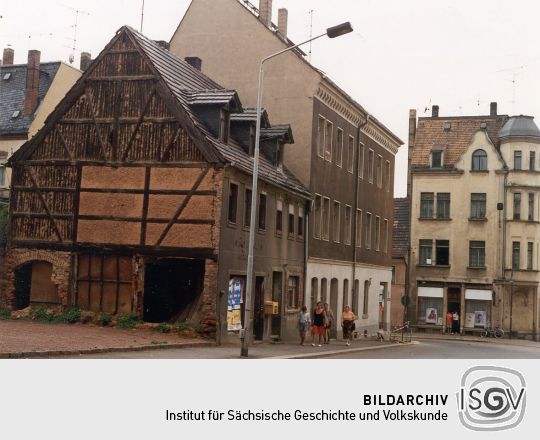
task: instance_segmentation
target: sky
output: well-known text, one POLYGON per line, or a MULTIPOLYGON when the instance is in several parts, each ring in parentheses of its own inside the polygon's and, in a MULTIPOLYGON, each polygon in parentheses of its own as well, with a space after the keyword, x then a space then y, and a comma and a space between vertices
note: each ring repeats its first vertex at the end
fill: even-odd
MULTIPOLYGON (((352 34, 335 39, 320 39, 313 43, 311 61, 405 142, 408 137, 408 109, 417 109, 418 116, 429 116, 432 104, 440 105, 440 116, 480 115, 489 113, 489 102, 497 101, 500 114, 519 114, 540 115, 540 33, 538 27, 540 3, 536 0, 384 0, 273 0, 273 19, 277 22, 277 8, 284 7, 289 10, 289 37, 298 43, 310 37, 310 11, 313 10, 313 35, 323 32, 326 28, 350 20, 355 30, 352 34)), ((74 65, 78 67, 80 51, 89 51, 94 58, 124 23, 140 30, 143 0, 0 0, 0 49, 10 46, 15 50, 15 63, 25 63, 28 49, 40 49, 42 61, 62 60, 68 62, 71 54, 75 57, 74 65), (73 51, 76 19, 77 18, 75 51, 73 51)), ((145 0, 143 32, 152 39, 169 41, 189 5, 190 0, 145 0)), ((397 155, 396 164, 395 196, 405 196, 407 145, 403 145, 397 155)), ((251 0, 257 7, 259 0, 251 0)))

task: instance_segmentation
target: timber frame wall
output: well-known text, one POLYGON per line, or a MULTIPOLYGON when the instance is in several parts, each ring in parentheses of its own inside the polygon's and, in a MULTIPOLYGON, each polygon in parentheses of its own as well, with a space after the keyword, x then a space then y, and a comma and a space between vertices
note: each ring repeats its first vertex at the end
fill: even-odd
MULTIPOLYGON (((112 255, 116 260, 117 286, 132 284, 129 298, 119 298, 121 287, 115 287, 116 297, 106 311, 141 313, 144 265, 145 257, 165 257, 196 258, 205 260, 204 292, 201 298, 198 316, 210 325, 215 319, 215 292, 223 175, 223 165, 210 150, 208 144, 128 28, 122 28, 46 121, 45 127, 12 157, 13 174, 10 209, 10 239, 6 257, 6 304, 13 307, 15 296, 15 269, 24 263, 37 260, 50 262, 53 266, 52 278, 63 306, 80 305, 77 282, 83 276, 77 274, 79 263, 93 255, 112 255)), ((104 312, 102 287, 99 310, 104 312)))

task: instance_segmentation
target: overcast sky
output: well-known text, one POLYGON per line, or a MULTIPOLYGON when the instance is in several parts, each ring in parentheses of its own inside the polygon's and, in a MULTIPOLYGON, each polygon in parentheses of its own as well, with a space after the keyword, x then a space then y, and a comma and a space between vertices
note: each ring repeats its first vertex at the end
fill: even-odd
MULTIPOLYGON (((408 109, 417 108, 419 116, 430 116, 430 111, 424 113, 425 108, 438 103, 441 116, 489 114, 489 101, 498 101, 499 113, 540 115, 540 33, 537 28, 540 17, 540 2, 533 0, 301 0, 274 0, 274 18, 277 22, 277 9, 285 6, 289 11, 289 37, 296 42, 309 38, 310 9, 313 9, 313 34, 342 21, 352 21, 355 33, 333 40, 319 40, 313 44, 312 61, 403 140, 407 141, 408 109)), ((62 60, 67 62, 72 51, 76 10, 79 9, 75 63, 78 67, 80 51, 90 51, 95 57, 124 23, 140 29, 142 0, 0 0, 0 49, 10 45, 15 51, 15 63, 25 63, 27 49, 40 49, 43 61, 62 60)), ((189 4, 189 0, 146 0, 143 33, 154 39, 169 40, 189 4)), ((402 146, 396 164, 396 196, 404 196, 406 188, 406 146, 402 146)))

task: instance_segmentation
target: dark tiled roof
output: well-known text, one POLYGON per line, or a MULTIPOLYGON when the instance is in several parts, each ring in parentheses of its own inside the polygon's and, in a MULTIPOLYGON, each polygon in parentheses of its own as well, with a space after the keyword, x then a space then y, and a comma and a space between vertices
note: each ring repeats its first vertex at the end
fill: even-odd
POLYGON ((283 125, 277 125, 267 128, 261 128, 261 140, 266 140, 270 139, 283 138, 285 143, 294 143, 294 139, 292 134, 292 130, 290 124, 283 125))
MULTIPOLYGON (((198 93, 210 99, 209 95, 214 91, 217 97, 228 96, 232 91, 236 97, 236 92, 225 89, 198 70, 160 46, 160 45, 131 28, 126 26, 125 29, 132 34, 150 59, 168 86, 191 117, 194 123, 204 134, 206 138, 215 148, 222 158, 233 166, 251 175, 253 167, 253 159, 241 147, 234 144, 223 144, 212 136, 190 106, 190 98, 198 93)), ((259 172, 259 178, 266 182, 296 193, 311 200, 311 194, 291 172, 284 167, 280 170, 262 155, 260 155, 259 172)), ((249 115, 253 115, 253 109, 247 109, 249 115)), ((238 100, 240 110, 242 106, 238 100)))
POLYGON ((394 218, 393 229, 392 252, 392 258, 402 258, 407 257, 409 241, 409 203, 407 198, 394 198, 394 218))
MULTIPOLYGON (((256 122, 257 114, 257 110, 254 108, 244 108, 242 112, 236 113, 231 113, 230 118, 231 121, 243 121, 256 122)), ((270 122, 267 111, 264 109, 262 109, 261 120, 261 127, 270 127, 270 122)))
POLYGON ((534 117, 530 116, 518 115, 520 116, 513 116, 509 119, 501 130, 498 135, 500 139, 506 138, 517 137, 521 137, 539 140, 540 138, 540 131, 534 121, 534 117))
POLYGON ((226 105, 232 102, 236 103, 234 108, 238 108, 239 104, 239 99, 235 90, 224 90, 216 89, 218 90, 186 91, 185 93, 188 104, 193 105, 226 105))
MULTIPOLYGON (((0 65, 0 136, 5 135, 23 135, 27 133, 31 124, 34 119, 34 115, 24 115, 24 105, 26 85, 26 79, 27 65, 0 65), (20 115, 16 118, 12 118, 14 111, 20 111, 20 115), (6 74, 11 74, 8 80, 3 79, 6 74)), ((40 64, 40 77, 38 97, 40 103, 43 100, 49 89, 60 66, 61 62, 46 62, 40 64)))
POLYGON ((430 153, 433 147, 444 150, 444 163, 445 167, 453 167, 470 144, 472 137, 477 131, 482 129, 482 124, 485 124, 485 129, 489 137, 496 147, 498 147, 498 133, 508 119, 506 115, 492 116, 441 117, 429 118, 419 118, 416 132, 416 136, 412 156, 412 164, 413 168, 424 168, 429 167, 429 163, 430 153), (450 124, 450 128, 445 131, 445 124, 450 124))

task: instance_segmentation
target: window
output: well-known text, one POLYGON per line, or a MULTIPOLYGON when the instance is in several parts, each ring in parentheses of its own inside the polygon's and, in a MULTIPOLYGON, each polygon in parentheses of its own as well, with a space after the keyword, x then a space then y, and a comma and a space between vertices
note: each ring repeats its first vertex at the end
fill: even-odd
POLYGON ((358 312, 359 299, 358 301, 359 293, 359 280, 355 280, 354 283, 354 287, 352 297, 352 302, 351 307, 352 311, 356 316, 358 312))
POLYGON ((450 219, 450 193, 437 193, 437 218, 442 219, 450 219))
POLYGON ((512 269, 519 270, 520 266, 520 242, 518 241, 513 241, 512 244, 512 269))
POLYGON ((325 140, 325 125, 326 121, 323 117, 319 117, 318 121, 317 142, 317 155, 321 157, 324 157, 325 140))
POLYGON ((380 250, 380 238, 381 232, 380 217, 378 216, 376 216, 375 225, 375 250, 378 251, 380 250))
MULTIPOLYGON (((347 168, 348 172, 353 173, 354 171, 354 137, 350 136, 349 135, 348 142, 348 149, 347 168)), ((363 158, 363 149, 362 152, 361 161, 363 158)))
POLYGON ((392 178, 391 173, 391 165, 390 161, 386 161, 385 174, 385 188, 388 193, 390 190, 392 178))
POLYGON ((370 183, 373 183, 374 163, 374 151, 370 149, 368 155, 368 179, 370 183))
POLYGON ((534 193, 530 192, 528 194, 528 219, 529 221, 533 221, 534 219, 534 193))
POLYGON ((348 205, 346 205, 345 210, 345 231, 344 242, 347 246, 351 244, 351 238, 352 216, 352 207, 348 205))
POLYGON ((326 160, 330 162, 332 161, 332 151, 333 129, 333 125, 330 121, 326 121, 325 132, 325 160, 326 160))
POLYGON ((322 219, 322 196, 315 194, 314 209, 313 220, 314 226, 314 239, 321 239, 322 219))
POLYGON ((259 230, 264 231, 266 230, 266 194, 262 193, 261 193, 259 197, 259 213, 258 224, 259 230))
POLYGON ((420 218, 433 218, 434 210, 434 193, 425 193, 421 193, 420 214, 420 218))
POLYGON ((330 227, 329 223, 330 221, 330 199, 326 197, 323 197, 322 218, 322 238, 327 241, 329 241, 329 237, 330 227))
POLYGON ((228 212, 228 221, 235 224, 237 220, 237 214, 238 192, 238 185, 234 183, 230 183, 229 186, 228 212))
POLYGON ((485 267, 485 241, 469 241, 469 266, 476 268, 481 268, 485 267))
POLYGON ((533 270, 533 242, 528 242, 527 245, 527 270, 533 270))
POLYGON ((431 154, 431 167, 434 168, 442 168, 443 162, 443 152, 441 151, 432 151, 431 154))
POLYGON ((250 227, 251 217, 251 206, 252 190, 247 188, 245 190, 244 211, 244 226, 248 228, 250 227))
POLYGON ((300 283, 300 280, 298 276, 289 276, 288 279, 287 293, 288 299, 288 308, 295 309, 299 308, 300 300, 300 291, 299 287, 300 283))
POLYGON ((356 226, 355 237, 356 245, 357 247, 361 247, 362 243, 362 210, 357 208, 356 213, 356 226))
POLYGON ((475 171, 483 171, 487 170, 487 154, 483 149, 479 149, 475 151, 474 150, 472 157, 472 170, 475 171))
POLYGON ((281 236, 283 229, 283 203, 281 200, 277 200, 276 203, 276 234, 280 236, 281 236))
POLYGON ((472 219, 485 219, 486 215, 486 193, 472 193, 471 196, 471 215, 470 213, 472 219))
POLYGON ((332 216, 333 222, 333 241, 337 243, 341 242, 340 241, 340 202, 336 201, 334 201, 333 206, 333 218, 332 216))
POLYGON ((368 315, 369 297, 369 291, 370 283, 367 279, 364 283, 364 288, 363 307, 363 316, 364 316, 368 315))
POLYGON ((535 151, 530 151, 529 156, 529 170, 535 170, 535 151))
POLYGON ((288 225, 288 237, 290 238, 294 238, 295 234, 295 229, 294 231, 295 223, 295 209, 293 204, 289 204, 288 225))
POLYGON ((361 142, 359 145, 358 170, 358 177, 363 179, 364 175, 364 146, 361 142))
POLYGON ((419 247, 419 264, 422 265, 431 265, 433 264, 432 257, 432 251, 433 241, 431 240, 420 240, 419 247))
POLYGON ((304 235, 303 233, 304 231, 304 210, 300 205, 298 208, 298 220, 297 218, 298 229, 297 231, 298 239, 303 239, 304 235))
POLYGON ((388 221, 387 219, 384 219, 383 234, 384 235, 383 242, 383 250, 386 254, 388 251, 388 240, 389 236, 388 221))
POLYGON ((517 150, 515 151, 514 152, 514 170, 521 170, 522 168, 522 156, 521 151, 517 150))
POLYGON ((521 203, 521 193, 517 192, 513 194, 514 199, 513 200, 513 219, 518 220, 520 219, 521 203))
POLYGON ((436 263, 437 265, 448 266, 449 264, 449 241, 447 240, 436 240, 436 263))
POLYGON ((366 213, 366 229, 365 242, 365 246, 366 250, 371 248, 372 218, 372 214, 370 213, 366 213))
POLYGON ((5 165, 1 164, 0 167, 0 188, 2 188, 6 186, 5 183, 5 174, 6 169, 5 165))
POLYGON ((383 160, 382 156, 378 155, 377 160, 376 170, 377 186, 382 189, 383 171, 383 160))
POLYGON ((343 130, 340 128, 338 128, 337 133, 337 140, 336 161, 336 165, 340 167, 342 167, 343 154, 343 130))

